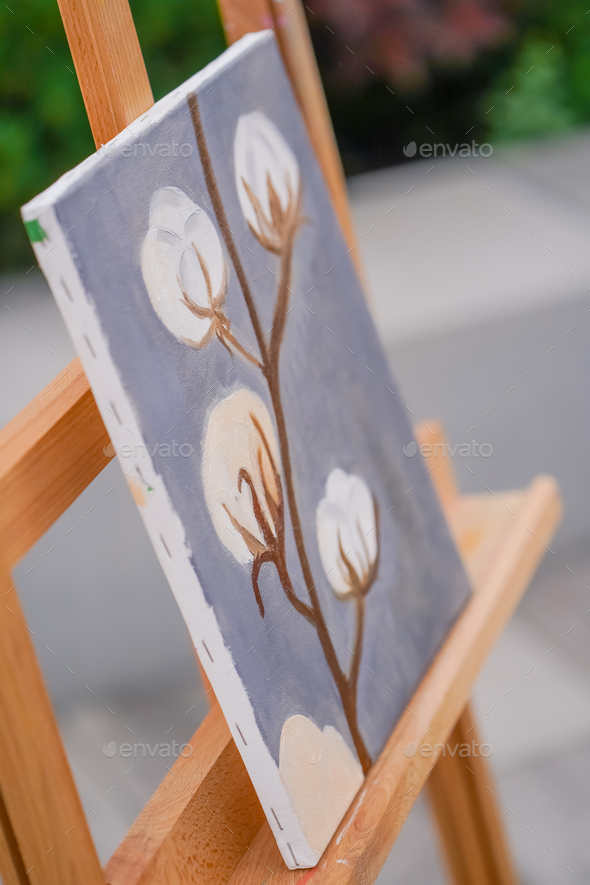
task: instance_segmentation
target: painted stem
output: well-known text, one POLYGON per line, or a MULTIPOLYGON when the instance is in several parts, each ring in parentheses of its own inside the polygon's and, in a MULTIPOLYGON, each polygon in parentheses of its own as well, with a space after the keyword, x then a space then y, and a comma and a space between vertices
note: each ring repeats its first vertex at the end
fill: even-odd
POLYGON ((267 350, 264 335, 249 286, 247 278, 242 266, 227 220, 224 207, 219 192, 205 137, 196 92, 188 95, 188 103, 207 188, 220 229, 223 238, 242 290, 259 349, 262 364, 266 364, 267 350))
POLYGON ((349 680, 351 693, 354 700, 355 708, 355 719, 357 714, 356 705, 357 691, 361 660, 362 656, 365 615, 365 598, 363 594, 355 595, 356 617, 356 626, 355 637, 353 647, 353 655, 349 680))
POLYGON ((306 551, 301 523, 294 488, 288 437, 279 384, 279 355, 286 322, 294 240, 298 224, 294 225, 285 247, 280 256, 281 270, 270 347, 267 347, 260 321, 243 267, 229 227, 206 142, 196 94, 188 95, 188 102, 207 188, 224 241, 241 287, 260 352, 262 371, 267 381, 276 422, 290 516, 298 556, 311 605, 311 610, 295 595, 287 570, 284 543, 275 563, 286 596, 315 628, 327 662, 340 695, 350 732, 364 773, 370 769, 372 762, 358 725, 356 714, 356 702, 351 683, 341 668, 325 622, 306 551), (301 611, 302 604, 306 609, 305 613, 301 611))
POLYGON ((364 772, 368 771, 371 766, 371 760, 358 725, 356 713, 356 700, 353 687, 341 668, 325 622, 306 550, 301 522, 295 493, 288 436, 280 389, 279 370, 279 359, 288 306, 295 228, 281 256, 281 268, 275 318, 265 371, 275 418, 287 497, 294 539, 312 609, 315 615, 314 625, 329 667, 339 692, 353 741, 364 772))
POLYGON ((250 362, 262 371, 264 367, 258 359, 244 348, 231 332, 225 332, 223 337, 227 341, 234 347, 237 352, 243 356, 246 360, 250 362))
POLYGON ((325 657, 340 695, 350 732, 364 773, 368 772, 372 762, 359 728, 356 715, 356 702, 350 682, 341 668, 324 620, 320 605, 304 543, 302 528, 295 496, 291 466, 289 446, 282 403, 278 389, 278 374, 267 377, 276 422, 288 503, 295 543, 310 601, 315 617, 313 622, 325 657))

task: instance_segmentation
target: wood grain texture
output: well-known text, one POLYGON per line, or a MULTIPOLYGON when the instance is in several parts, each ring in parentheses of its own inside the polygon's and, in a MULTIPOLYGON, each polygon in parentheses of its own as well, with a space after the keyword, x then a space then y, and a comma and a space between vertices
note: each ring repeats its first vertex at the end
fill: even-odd
POLYGON ((348 200, 344 175, 337 145, 302 4, 299 0, 218 0, 228 43, 235 42, 247 33, 263 29, 274 29, 278 40, 284 62, 307 128, 308 134, 328 187, 341 228, 358 272, 362 277, 362 272, 348 200))
POLYGON ((185 758, 179 757, 171 771, 141 813, 122 844, 108 863, 105 874, 108 885, 186 885, 197 882, 201 885, 219 885, 247 851, 249 843, 262 824, 264 814, 219 707, 215 705, 191 741, 192 755, 185 758))
POLYGON ((441 422, 433 419, 419 424, 414 429, 417 444, 423 455, 427 470, 433 483, 441 505, 447 509, 458 499, 458 490, 451 459, 446 448, 447 440, 441 422))
POLYGON ((217 699, 212 687, 209 679, 201 663, 195 649, 195 655, 200 676, 205 694, 210 707, 218 703, 217 699))
POLYGON ((228 44, 233 44, 246 34, 274 27, 274 21, 269 0, 226 0, 218 0, 218 4, 222 22, 228 44))
MULTIPOLYGON (((108 462, 103 450, 110 442, 79 361, 75 360, 0 433, 0 556, 5 563, 0 570, 0 730, 0 779, 1 809, 0 862, 6 885, 27 882, 42 885, 104 885, 104 880, 68 764, 26 625, 8 571, 78 496, 108 462)), ((127 0, 58 0, 96 146, 107 142, 154 103, 127 0)))
POLYGON ((22 885, 22 870, 24 865, 26 882, 37 885, 104 885, 104 880, 68 763, 17 595, 6 567, 0 568, 0 756, 0 781, 4 814, 9 820, 4 822, 0 853, 5 866, 1 869, 7 884, 12 881, 22 885), (11 861, 6 862, 7 848, 11 861))
POLYGON ((110 460, 102 450, 109 445, 109 439, 79 360, 75 359, 0 432, 0 556, 10 569, 33 545, 88 485, 110 460))
MULTIPOLYGON (((77 358, 0 433, 0 555, 9 568, 19 560, 109 462, 103 450, 110 442, 80 362, 77 358)), ((59 6, 95 141, 97 146, 108 141, 153 104, 153 98, 129 6, 128 0, 58 0, 59 6)))
POLYGON ((57 0, 93 135, 97 148, 106 143, 153 105, 153 97, 130 9, 127 0, 57 0))
MULTIPOLYGON (((183 874, 199 882, 244 885, 262 882, 272 874, 272 881, 278 885, 312 882, 334 885, 374 881, 414 801, 430 774, 433 760, 418 755, 406 758, 402 749, 412 743, 446 742, 467 702, 474 681, 492 645, 512 613, 544 551, 561 511, 556 483, 549 477, 540 477, 524 492, 456 498, 445 511, 476 591, 420 685, 360 792, 363 801, 354 803, 338 832, 314 871, 288 871, 282 861, 270 828, 264 821, 252 839, 252 831, 230 827, 239 844, 249 846, 238 858, 238 851, 216 856, 214 877, 208 878, 197 863, 183 857, 183 874)), ((191 839, 196 819, 189 816, 203 807, 199 787, 191 799, 191 813, 182 807, 173 841, 176 847, 191 839)), ((122 874, 111 885, 149 885, 162 882, 160 869, 153 873, 150 866, 139 880, 134 872, 122 874)), ((140 816, 143 845, 149 846, 160 842, 158 815, 140 816)), ((212 748, 210 738, 196 732, 193 759, 186 762, 187 773, 212 748)), ((233 796, 222 789, 215 809, 221 821, 237 814, 233 796)), ((223 775, 224 783, 242 783, 243 765, 236 751, 223 775)), ((152 800, 156 809, 164 803, 172 775, 166 778, 152 800)), ((135 849, 125 839, 117 853, 122 858, 135 849)), ((228 751, 224 738, 213 751, 220 757, 228 751)), ((208 719, 220 715, 218 706, 210 712, 208 719)), ((250 806, 245 804, 241 813, 246 820, 250 806)), ((222 844, 227 837, 221 829, 222 844)))
POLYGON ((356 238, 353 226, 343 169, 319 72, 303 7, 301 0, 269 0, 275 23, 276 32, 284 61, 307 127, 308 133, 329 190, 340 225, 357 270, 362 277, 360 254, 356 245, 356 238))
MULTIPOLYGON (((458 885, 516 885, 517 880, 495 796, 494 782, 487 760, 480 755, 462 759, 456 751, 453 756, 441 756, 429 778, 428 789, 436 817, 438 829, 452 882, 458 885)), ((451 749, 462 744, 481 745, 481 740, 469 704, 461 715, 449 738, 451 749)))
POLYGON ((25 885, 27 881, 26 871, 22 857, 2 795, 0 793, 0 877, 4 885, 25 885))

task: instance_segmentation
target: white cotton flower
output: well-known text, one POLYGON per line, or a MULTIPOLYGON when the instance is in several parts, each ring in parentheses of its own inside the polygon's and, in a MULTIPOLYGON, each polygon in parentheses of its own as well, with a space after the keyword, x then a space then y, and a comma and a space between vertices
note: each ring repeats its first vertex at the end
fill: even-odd
POLYGON ((262 555, 276 539, 276 519, 280 504, 279 451, 270 414, 260 397, 246 389, 240 389, 219 403, 211 413, 203 444, 203 459, 202 466, 205 497, 217 534, 224 545, 240 563, 247 563, 262 555))
POLYGON ((330 724, 321 730, 307 717, 297 714, 287 719, 282 728, 279 755, 279 774, 289 797, 290 802, 309 844, 321 854, 363 783, 364 777, 361 765, 338 731, 330 724))
POLYGON ((220 334, 227 325, 222 309, 227 289, 226 268, 220 238, 207 213, 182 191, 174 187, 164 187, 154 193, 150 205, 149 228, 142 247, 141 264, 144 282, 152 304, 160 320, 178 340, 195 347, 202 347, 216 334, 220 334))
POLYGON ((378 533, 376 507, 372 494, 366 483, 359 477, 336 468, 329 474, 326 484, 325 497, 320 501, 316 515, 316 527, 318 544, 321 560, 328 579, 336 595, 341 598, 367 593, 375 577, 378 554, 378 533))
POLYGON ((234 142, 234 161, 237 191, 242 212, 253 234, 266 249, 273 252, 280 252, 293 232, 299 217, 300 190, 301 186, 299 165, 292 150, 274 123, 260 111, 239 116, 234 142))

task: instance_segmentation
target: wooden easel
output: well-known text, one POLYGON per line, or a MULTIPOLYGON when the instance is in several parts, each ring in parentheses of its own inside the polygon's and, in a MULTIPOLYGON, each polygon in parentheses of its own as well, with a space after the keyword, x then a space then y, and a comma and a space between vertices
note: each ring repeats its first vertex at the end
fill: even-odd
MULTIPOLYGON (((100 867, 17 596, 9 571, 108 463, 102 449, 109 441, 79 361, 75 360, 0 433, 0 871, 4 885, 189 885, 259 885, 263 883, 373 883, 414 801, 427 780, 452 878, 456 885, 512 885, 516 882, 485 758, 441 758, 436 765, 419 754, 406 758, 401 748, 414 743, 472 742, 478 734, 468 704, 471 687, 492 645, 512 613, 542 555, 558 519, 560 507, 557 486, 550 477, 539 477, 524 491, 460 497, 448 459, 433 457, 431 474, 476 592, 429 670, 366 781, 363 803, 352 807, 315 871, 287 871, 220 710, 216 703, 192 739, 193 755, 177 760, 103 871, 100 867)), ((96 144, 103 144, 151 106, 152 95, 127 0, 58 0, 96 144)), ((273 26, 349 245, 354 241, 342 173, 300 0, 219 0, 229 42, 248 32, 273 26)), ((419 442, 442 442, 442 429, 433 421, 417 429, 419 442)))

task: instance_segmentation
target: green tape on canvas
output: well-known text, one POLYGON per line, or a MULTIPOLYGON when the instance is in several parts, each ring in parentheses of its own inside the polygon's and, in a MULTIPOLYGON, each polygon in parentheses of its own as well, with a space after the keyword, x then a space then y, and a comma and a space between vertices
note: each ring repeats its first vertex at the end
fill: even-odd
POLYGON ((42 242, 48 237, 37 218, 33 220, 24 222, 25 227, 31 243, 42 242))

